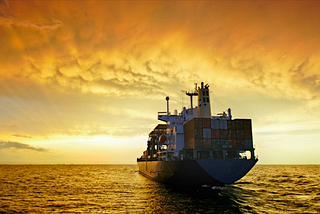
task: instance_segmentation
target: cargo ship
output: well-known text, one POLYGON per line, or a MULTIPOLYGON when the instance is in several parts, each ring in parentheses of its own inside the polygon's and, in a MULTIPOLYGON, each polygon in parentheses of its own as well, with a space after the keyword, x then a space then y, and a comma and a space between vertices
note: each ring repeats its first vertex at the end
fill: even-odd
POLYGON ((223 112, 215 116, 211 116, 209 85, 202 82, 199 88, 195 83, 195 89, 191 91, 186 91, 185 94, 190 97, 190 108, 183 107, 182 111, 178 114, 176 110, 172 115, 169 110, 169 97, 166 97, 167 109, 165 112, 158 112, 158 120, 165 123, 158 124, 150 133, 147 142, 147 148, 143 153, 141 157, 136 159, 139 167, 139 171, 142 175, 159 182, 192 186, 205 185, 215 186, 233 183, 245 176, 253 167, 257 163, 258 159, 255 155, 255 149, 253 145, 252 128, 252 124, 251 119, 233 119, 230 108, 223 112), (197 106, 193 107, 193 96, 197 97, 197 106))

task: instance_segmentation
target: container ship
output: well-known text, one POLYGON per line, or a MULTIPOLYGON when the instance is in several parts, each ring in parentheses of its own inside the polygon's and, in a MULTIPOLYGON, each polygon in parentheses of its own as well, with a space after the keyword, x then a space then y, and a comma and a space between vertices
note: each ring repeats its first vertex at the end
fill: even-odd
POLYGON ((166 97, 167 105, 167 111, 163 112, 158 112, 158 120, 165 122, 156 126, 150 133, 147 142, 147 148, 141 157, 136 159, 139 167, 139 171, 142 175, 159 182, 192 186, 205 185, 209 185, 213 186, 233 183, 240 179, 248 173, 257 162, 258 160, 255 156, 255 149, 253 145, 252 128, 252 124, 251 119, 233 119, 230 108, 224 112, 211 117, 209 85, 202 82, 199 88, 195 83, 195 89, 185 94, 190 97, 190 108, 184 107, 180 113, 171 114, 169 110, 169 97, 166 97), (193 108, 193 96, 197 97, 197 106, 193 108))

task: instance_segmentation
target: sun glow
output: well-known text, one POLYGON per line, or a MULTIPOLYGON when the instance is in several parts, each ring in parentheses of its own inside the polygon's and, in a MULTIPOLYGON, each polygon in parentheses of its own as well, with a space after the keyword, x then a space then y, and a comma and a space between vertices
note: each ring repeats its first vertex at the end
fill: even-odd
POLYGON ((259 2, 245 1, 231 2, 209 1, 185 1, 181 2, 163 1, 145 1, 138 4, 134 1, 82 1, 80 5, 75 1, 19 1, 1 0, 0 5, 0 59, 1 63, 0 78, 0 162, 8 163, 133 163, 145 148, 147 135, 157 123, 157 112, 166 109, 164 98, 170 95, 170 109, 181 109, 181 102, 189 106, 188 98, 181 98, 181 91, 193 89, 194 83, 207 82, 211 87, 212 112, 218 113, 230 107, 237 118, 252 118, 255 141, 260 159, 259 163, 289 163, 297 160, 294 156, 303 154, 300 160, 304 163, 320 163, 320 158, 312 152, 319 149, 319 99, 320 69, 318 43, 319 39, 318 22, 320 17, 317 9, 320 5, 318 1, 267 1, 259 2), (283 158, 286 150, 291 150, 290 154, 283 158))

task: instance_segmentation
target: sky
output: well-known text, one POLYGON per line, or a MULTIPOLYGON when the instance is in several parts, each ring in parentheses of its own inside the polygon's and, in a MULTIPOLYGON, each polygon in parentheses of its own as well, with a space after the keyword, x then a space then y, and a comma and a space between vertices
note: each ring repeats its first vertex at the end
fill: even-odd
POLYGON ((252 118, 254 143, 260 164, 320 164, 320 52, 319 1, 133 1, 74 0, 66 1, 0 0, 0 164, 134 164, 145 148, 148 134, 158 123, 157 112, 166 110, 165 96, 170 96, 170 109, 181 111, 183 106, 190 107, 189 98, 181 91, 192 90, 195 83, 204 82, 210 84, 211 110, 214 115, 231 107, 233 118, 252 118))

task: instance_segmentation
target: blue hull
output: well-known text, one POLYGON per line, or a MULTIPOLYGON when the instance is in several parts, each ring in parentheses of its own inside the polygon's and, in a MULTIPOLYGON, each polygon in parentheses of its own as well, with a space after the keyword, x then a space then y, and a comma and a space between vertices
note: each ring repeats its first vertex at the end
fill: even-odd
POLYGON ((167 183, 173 183, 192 186, 197 185, 202 185, 206 184, 211 185, 220 185, 233 183, 240 179, 248 173, 252 168, 256 164, 257 160, 232 159, 198 159, 196 160, 170 161, 152 161, 138 160, 138 164, 140 173, 147 177, 160 182, 167 183))

